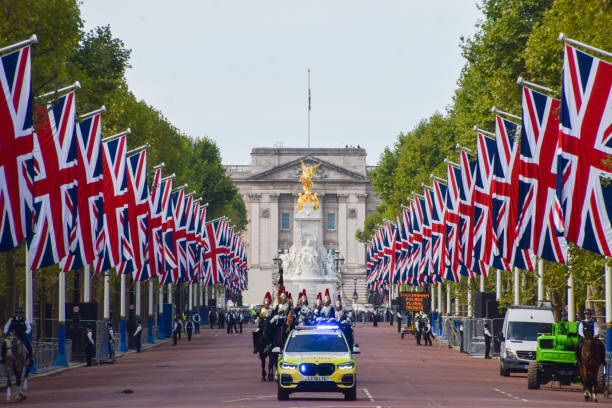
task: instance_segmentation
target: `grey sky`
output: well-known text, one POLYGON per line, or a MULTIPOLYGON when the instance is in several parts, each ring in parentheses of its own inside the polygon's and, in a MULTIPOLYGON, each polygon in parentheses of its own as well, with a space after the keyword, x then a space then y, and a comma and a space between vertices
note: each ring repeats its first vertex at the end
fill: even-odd
POLYGON ((128 84, 135 95, 160 110, 177 128, 194 137, 208 136, 217 142, 226 164, 248 164, 252 146, 270 147, 280 141, 287 147, 306 147, 307 68, 311 69, 312 108, 311 117, 311 147, 338 147, 348 144, 366 147, 369 164, 375 164, 384 148, 394 142, 399 132, 412 129, 420 120, 449 105, 463 61, 458 45, 460 35, 472 36, 477 20, 482 17, 473 0, 384 1, 292 0, 265 1, 251 0, 187 1, 85 0, 80 8, 88 30, 98 25, 110 24, 114 35, 132 49, 131 68, 127 74, 128 84))

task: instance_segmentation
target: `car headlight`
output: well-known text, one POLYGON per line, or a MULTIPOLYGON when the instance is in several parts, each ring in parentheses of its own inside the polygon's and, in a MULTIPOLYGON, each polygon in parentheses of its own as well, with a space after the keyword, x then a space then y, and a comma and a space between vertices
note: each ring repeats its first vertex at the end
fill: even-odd
POLYGON ((511 359, 518 359, 518 358, 517 354, 513 351, 508 349, 506 349, 506 358, 511 359))
POLYGON ((280 368, 285 369, 296 369, 297 367, 297 365, 292 363, 286 362, 285 363, 284 361, 280 363, 280 368))
POLYGON ((352 369, 356 366, 355 365, 352 361, 348 361, 350 362, 341 363, 337 365, 338 369, 352 369))

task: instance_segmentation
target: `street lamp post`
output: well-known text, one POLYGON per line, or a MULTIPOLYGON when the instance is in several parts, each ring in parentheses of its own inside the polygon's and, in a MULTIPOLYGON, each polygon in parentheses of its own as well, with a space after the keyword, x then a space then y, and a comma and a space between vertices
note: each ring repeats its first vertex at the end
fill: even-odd
POLYGON ((339 275, 339 266, 344 263, 345 259, 340 257, 340 255, 338 251, 334 251, 334 257, 333 259, 335 267, 336 275, 339 279, 340 287, 340 293, 343 293, 343 282, 340 276, 339 275))
POLYGON ((353 278, 354 284, 354 291, 352 296, 353 300, 353 304, 354 308, 357 303, 358 298, 358 294, 356 290, 356 286, 357 278, 353 278))
MULTIPOLYGON (((277 256, 278 257, 273 258, 273 262, 277 265, 278 269, 279 276, 278 285, 279 288, 284 285, 283 271, 282 266, 282 260, 281 258, 277 256)), ((282 249, 278 251, 278 255, 280 255, 284 254, 284 250, 282 249)))

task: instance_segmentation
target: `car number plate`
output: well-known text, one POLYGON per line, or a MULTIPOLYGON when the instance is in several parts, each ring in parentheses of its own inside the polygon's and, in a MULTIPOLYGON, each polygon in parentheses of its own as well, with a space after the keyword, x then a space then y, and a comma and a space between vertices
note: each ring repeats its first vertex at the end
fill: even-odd
POLYGON ((306 381, 311 381, 320 382, 329 381, 329 377, 327 376, 306 376, 304 377, 306 381))

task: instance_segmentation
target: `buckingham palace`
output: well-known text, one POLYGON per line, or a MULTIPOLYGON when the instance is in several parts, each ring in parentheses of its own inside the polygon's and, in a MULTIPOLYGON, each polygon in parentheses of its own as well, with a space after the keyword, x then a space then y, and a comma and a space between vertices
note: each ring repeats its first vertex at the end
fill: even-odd
MULTIPOLYGON (((243 294, 243 303, 248 305, 261 303, 266 291, 271 290, 278 281, 278 256, 292 247, 294 216, 297 210, 298 195, 303 187, 298 181, 301 174, 301 161, 308 165, 321 164, 313 178, 314 186, 313 191, 318 194, 323 220, 323 246, 332 251, 335 259, 334 265, 340 278, 340 291, 345 305, 352 305, 355 290, 358 303, 365 303, 367 296, 365 282, 365 245, 356 239, 355 232, 363 227, 365 218, 374 212, 379 200, 373 193, 370 181, 367 176, 366 151, 360 147, 332 148, 296 148, 275 147, 251 149, 251 165, 225 165, 226 169, 244 199, 248 215, 248 225, 244 235, 248 249, 249 277, 249 290, 243 294)), ((308 294, 310 302, 314 301, 316 294, 308 294)))

